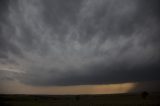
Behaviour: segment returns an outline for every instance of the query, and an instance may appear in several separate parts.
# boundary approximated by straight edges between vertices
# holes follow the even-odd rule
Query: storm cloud
[[[145,81],[160,80],[159,76],[160,74],[160,19],[159,7],[160,3],[159,0],[151,0],[153,1],[145,0],[31,0],[2,0],[0,6],[0,79],[10,79],[17,80],[23,83],[38,86],[67,85],[110,84],[115,83]]]

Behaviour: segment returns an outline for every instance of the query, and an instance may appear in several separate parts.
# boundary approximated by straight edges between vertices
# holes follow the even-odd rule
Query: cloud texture
[[[160,26],[159,1],[155,0],[151,1],[147,0],[75,0],[33,0],[35,1],[27,0],[2,0],[0,8],[0,79],[12,79],[17,80],[23,83],[38,86],[65,85],[101,84],[127,82],[142,81],[159,80],[160,70]]]

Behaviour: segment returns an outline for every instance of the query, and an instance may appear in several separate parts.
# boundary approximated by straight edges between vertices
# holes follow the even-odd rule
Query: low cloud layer
[[[2,0],[0,4],[0,29],[0,79],[8,80],[9,79],[17,80],[23,83],[38,86],[67,85],[101,84],[107,84],[125,82],[160,80],[159,76],[160,64],[160,27],[159,0],[155,0],[151,1],[147,0],[91,0],[36,0],[32,1],[26,0]]]

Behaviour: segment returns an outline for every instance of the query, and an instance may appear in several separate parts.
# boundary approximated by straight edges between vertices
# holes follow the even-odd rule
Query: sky
[[[160,84],[160,23],[160,0],[1,0],[0,3],[0,93],[32,93],[36,92],[38,94],[73,94],[116,93],[136,91],[145,88],[150,88],[154,91]]]

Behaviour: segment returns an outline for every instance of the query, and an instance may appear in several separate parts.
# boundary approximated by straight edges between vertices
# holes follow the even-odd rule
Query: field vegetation
[[[109,94],[107,95],[0,95],[0,106],[160,106],[160,95],[158,94],[146,95],[145,99],[142,94]]]

